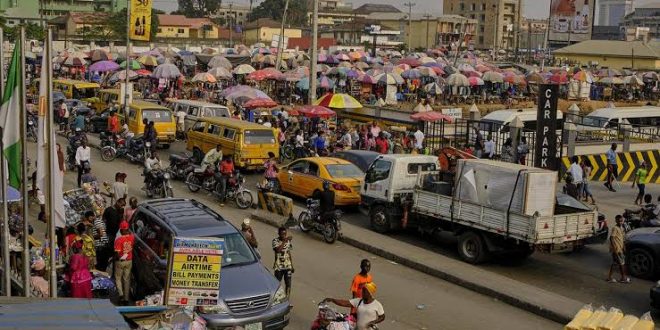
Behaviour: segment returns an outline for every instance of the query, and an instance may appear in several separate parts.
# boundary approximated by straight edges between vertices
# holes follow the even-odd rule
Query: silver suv
[[[290,305],[283,287],[261,263],[257,254],[245,240],[239,230],[211,209],[194,200],[184,199],[161,199],[142,202],[131,219],[132,229],[135,234],[133,273],[134,278],[132,292],[135,299],[141,299],[145,296],[164,289],[167,278],[167,266],[172,237],[211,237],[224,238],[225,244],[221,273],[219,306],[199,309],[210,329],[222,329],[238,325],[251,329],[271,330],[285,328],[289,322]]]

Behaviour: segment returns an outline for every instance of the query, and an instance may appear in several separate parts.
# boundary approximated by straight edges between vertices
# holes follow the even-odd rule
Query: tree
[[[254,21],[260,18],[269,18],[281,22],[283,15],[286,0],[264,0],[259,6],[255,7],[248,17],[249,21]],[[303,0],[289,0],[289,5],[285,24],[288,26],[303,26],[308,24],[307,14],[308,10],[307,5],[307,1]]]
[[[221,6],[223,0],[178,0],[178,9],[176,13],[187,17],[194,18],[201,18],[208,17],[215,13]]]

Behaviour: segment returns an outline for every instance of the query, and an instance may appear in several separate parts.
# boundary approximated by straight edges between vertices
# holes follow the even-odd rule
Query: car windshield
[[[85,88],[75,88],[74,86],[73,94],[73,98],[78,99],[82,99],[95,97],[96,96],[96,92],[98,88],[93,87]]]
[[[142,115],[142,117],[147,119],[148,121],[152,121],[156,123],[159,122],[171,122],[172,120],[172,116],[171,111],[167,110],[153,109],[146,109],[148,110],[143,110]]]
[[[265,144],[275,144],[275,138],[272,130],[266,129],[264,130],[248,130],[244,131],[244,142],[246,145]]]
[[[582,125],[589,126],[600,127],[604,127],[605,125],[608,121],[608,119],[603,117],[590,116],[586,116],[582,118]]]
[[[358,167],[352,164],[330,164],[325,166],[330,176],[334,178],[364,178],[364,173]]]
[[[227,109],[223,108],[206,108],[205,107],[204,112],[205,110],[204,117],[229,117],[229,112]]]
[[[256,257],[248,245],[242,234],[237,232],[236,233],[217,236],[217,238],[223,238],[225,243],[225,249],[223,253],[222,267],[227,267],[242,264],[249,264],[254,262],[258,259]]]

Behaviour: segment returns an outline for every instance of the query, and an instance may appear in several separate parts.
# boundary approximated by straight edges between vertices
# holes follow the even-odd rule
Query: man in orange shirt
[[[367,283],[372,282],[372,276],[369,272],[371,268],[371,262],[367,259],[363,259],[360,264],[361,271],[353,277],[351,288],[352,298],[362,298],[362,291],[363,285]]]
[[[114,134],[118,134],[119,132],[120,127],[119,123],[119,119],[116,111],[112,111],[109,117],[108,118],[108,131],[109,131]]]

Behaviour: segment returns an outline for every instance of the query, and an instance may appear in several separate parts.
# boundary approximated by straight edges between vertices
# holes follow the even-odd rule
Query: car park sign
[[[224,239],[206,238],[184,238],[178,237],[173,240],[169,268],[169,278],[167,290],[167,304],[178,306],[214,306],[218,304],[220,285],[220,276],[224,245]]]

